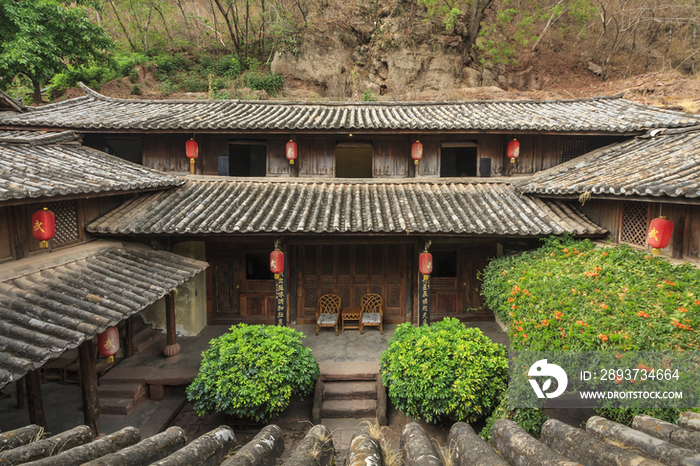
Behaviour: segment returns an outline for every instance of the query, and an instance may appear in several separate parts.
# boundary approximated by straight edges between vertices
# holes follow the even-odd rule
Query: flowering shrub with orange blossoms
[[[700,350],[700,270],[687,264],[676,266],[659,257],[655,257],[625,245],[602,248],[588,240],[580,241],[564,237],[546,239],[544,246],[536,250],[494,260],[484,271],[482,291],[489,307],[508,325],[512,350],[553,351],[621,351]]]

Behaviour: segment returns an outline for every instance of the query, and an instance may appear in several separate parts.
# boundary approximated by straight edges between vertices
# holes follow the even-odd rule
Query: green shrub
[[[131,89],[131,94],[134,95],[142,95],[142,91],[139,85],[134,85]]]
[[[206,92],[208,89],[208,81],[204,79],[197,74],[191,73],[184,78],[182,82],[183,86],[187,92]]]
[[[209,412],[218,412],[259,422],[265,422],[282,412],[288,405],[292,395],[306,396],[311,393],[320,371],[311,350],[300,343],[304,335],[288,327],[238,324],[230,328],[230,332],[212,340],[209,349],[204,352],[199,373],[187,390],[188,400],[193,402],[195,411],[200,415]]]
[[[134,68],[133,68],[129,71],[128,76],[129,80],[131,83],[135,83],[138,82],[139,76],[139,75],[138,71]]]
[[[176,83],[169,80],[168,80],[161,82],[161,89],[164,95],[167,96],[176,92],[179,90],[179,85]]]
[[[456,421],[472,422],[489,414],[495,407],[506,388],[508,367],[505,348],[501,345],[494,343],[477,328],[467,328],[456,319],[447,318],[430,326],[414,327],[409,323],[401,324],[390,340],[388,349],[381,355],[380,364],[383,383],[388,389],[389,398],[396,408],[415,418],[433,422],[445,419]]]
[[[172,74],[178,71],[186,71],[190,69],[191,63],[183,54],[177,54],[173,55],[163,55],[157,56],[153,59],[153,63],[156,65],[157,71],[156,76],[159,81],[162,81]]]
[[[373,101],[377,100],[376,99],[373,93],[369,90],[365,90],[362,95],[362,101],[368,102]]]
[[[251,72],[245,75],[247,87],[254,90],[264,90],[271,96],[276,95],[283,83],[283,79],[281,75],[273,74],[266,74],[255,72]]]

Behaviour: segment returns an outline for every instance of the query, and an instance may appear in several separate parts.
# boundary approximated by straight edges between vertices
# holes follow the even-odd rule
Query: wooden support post
[[[684,235],[685,231],[685,216],[681,216],[676,219],[672,236],[672,258],[679,259],[683,258],[685,243],[685,239]]]
[[[176,340],[176,322],[175,315],[174,290],[165,296],[166,314],[167,343],[163,351],[166,357],[171,357],[177,355],[180,351],[180,346]]]
[[[26,400],[25,393],[25,382],[24,377],[16,380],[16,390],[17,408],[20,409],[24,408]]]
[[[125,356],[128,358],[132,357],[134,353],[134,344],[133,339],[134,335],[133,324],[133,316],[130,316],[125,322],[126,343]]]
[[[100,409],[99,405],[97,376],[95,368],[94,352],[92,340],[85,340],[79,347],[79,366],[83,405],[84,424],[91,428],[95,436],[99,436],[99,415]]]
[[[42,427],[46,430],[47,426],[43,405],[41,390],[40,369],[36,369],[27,373],[24,378],[25,379],[27,394],[27,400],[30,423],[38,425]]]

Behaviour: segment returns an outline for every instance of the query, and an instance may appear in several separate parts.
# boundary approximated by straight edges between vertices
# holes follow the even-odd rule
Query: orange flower
[[[616,353],[615,356],[615,358],[619,359],[623,358],[623,355],[619,353]]]
[[[698,299],[694,300],[694,303],[696,306],[700,306],[700,300],[696,300]]]
[[[528,338],[527,334],[523,333],[523,338],[526,338],[524,339]]]
[[[608,256],[609,253],[607,252],[602,252],[602,256]]]
[[[563,249],[564,254],[565,253],[568,253],[569,252],[567,248]]]
[[[545,319],[544,319],[541,325],[545,327],[548,327],[549,325],[549,321]]]
[[[663,282],[665,284],[672,286],[676,286],[676,285],[673,281],[664,279]]]
[[[598,337],[600,339],[603,341],[608,341],[609,339],[609,337],[607,335],[603,334],[599,334]]]
[[[606,309],[607,309],[610,307],[606,304],[601,304],[600,307],[605,310]]]
[[[511,303],[513,302],[515,298],[511,297],[509,298],[508,298],[507,302]]]
[[[575,322],[580,325],[584,325],[584,322],[582,320],[579,320]]]
[[[639,316],[645,318],[649,318],[650,316],[650,315],[642,311],[640,311],[636,314]]]
[[[513,304],[512,309],[516,310],[514,309],[517,309],[517,307],[518,306],[514,305]]]
[[[502,273],[503,276],[506,276],[507,275],[507,271],[504,270]]]
[[[623,379],[623,378],[617,375],[615,375],[615,380],[617,384],[618,384],[622,383]]]
[[[529,294],[531,293],[527,290],[524,290],[523,293],[527,296],[531,295]]]
[[[637,380],[633,379],[629,381],[632,383],[636,383],[636,381]]]
[[[686,313],[689,311],[685,308],[682,307],[678,309],[681,312]]]

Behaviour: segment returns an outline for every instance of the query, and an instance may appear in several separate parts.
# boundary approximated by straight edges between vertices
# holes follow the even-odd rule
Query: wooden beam
[[[99,436],[99,413],[100,409],[99,405],[97,376],[95,368],[94,351],[92,340],[85,340],[79,347],[79,366],[82,395],[84,420],[84,424],[91,428],[95,436]]]
[[[27,373],[24,378],[25,380],[27,392],[27,400],[30,423],[38,425],[42,427],[46,430],[47,426],[42,397],[41,390],[40,369],[36,369]]]
[[[133,322],[133,316],[131,316],[125,320],[126,347],[125,349],[126,357],[128,358],[132,357],[134,353],[134,343],[133,339],[134,335]]]
[[[176,328],[175,305],[175,298],[174,300],[175,291],[171,291],[168,295],[165,296],[167,343],[163,351],[167,358],[177,355],[180,351],[180,346],[176,340]]]
[[[16,381],[16,390],[17,408],[20,409],[24,408],[26,403],[25,388],[24,376]]]

